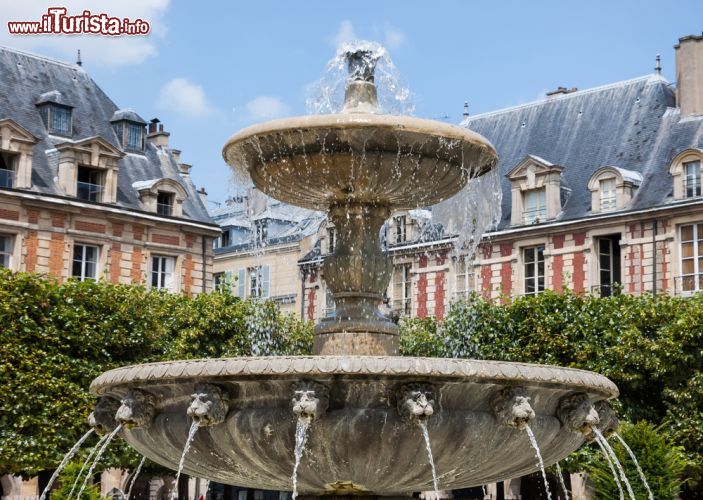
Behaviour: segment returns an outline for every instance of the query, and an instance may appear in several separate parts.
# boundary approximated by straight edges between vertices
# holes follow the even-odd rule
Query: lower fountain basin
[[[148,458],[175,470],[192,421],[186,414],[196,384],[214,384],[229,395],[229,410],[223,423],[199,428],[182,470],[189,475],[256,489],[292,490],[296,418],[290,410],[295,384],[311,380],[329,390],[329,406],[310,426],[307,443],[298,472],[298,491],[309,495],[369,493],[387,495],[432,489],[432,475],[419,425],[398,412],[399,390],[409,383],[430,384],[434,394],[434,414],[426,420],[441,489],[458,489],[524,475],[538,469],[526,432],[501,424],[493,414],[492,400],[504,387],[525,387],[536,416],[531,425],[547,466],[563,459],[583,443],[583,436],[565,428],[556,415],[561,398],[583,392],[593,402],[617,397],[618,389],[608,378],[588,371],[530,364],[436,358],[312,356],[215,359],[157,363],[125,367],[106,372],[92,382],[92,394],[119,400],[135,388],[153,395],[156,410],[153,420],[143,427],[126,428],[121,433],[128,443]]]

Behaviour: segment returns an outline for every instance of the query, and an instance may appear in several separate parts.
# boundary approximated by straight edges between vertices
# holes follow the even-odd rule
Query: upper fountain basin
[[[255,186],[275,199],[298,206],[325,211],[332,205],[350,203],[376,204],[401,209],[432,205],[453,196],[472,178],[487,173],[497,162],[496,151],[487,139],[470,130],[440,122],[412,117],[367,113],[326,114],[281,119],[251,126],[235,134],[224,146],[223,157],[238,173],[250,176]]]

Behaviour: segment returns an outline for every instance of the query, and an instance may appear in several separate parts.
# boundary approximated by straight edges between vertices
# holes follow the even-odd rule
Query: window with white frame
[[[262,244],[266,242],[268,238],[268,225],[266,220],[260,220],[255,222],[255,241],[257,245]]]
[[[157,289],[162,289],[171,291],[175,291],[175,277],[174,273],[175,267],[175,257],[158,255],[152,255],[151,262],[151,287]]]
[[[701,196],[701,162],[699,161],[683,162],[684,172],[684,196],[687,198],[697,197]]]
[[[456,263],[456,275],[455,298],[460,299],[467,298],[473,290],[473,268],[468,256],[464,256],[459,258]]]
[[[407,224],[405,216],[398,216],[394,218],[395,222],[395,243],[404,243],[407,239]]]
[[[13,236],[4,234],[0,234],[0,267],[9,268],[11,267],[13,250],[13,246],[14,240]]]
[[[600,210],[604,212],[606,211],[615,210],[617,207],[617,203],[616,178],[608,178],[600,181]]]
[[[85,200],[98,202],[102,201],[102,196],[104,188],[104,178],[102,170],[81,166],[78,167],[77,182],[77,187],[76,194],[78,198]]]
[[[545,290],[544,246],[537,246],[523,249],[524,277],[524,295],[536,295]]]
[[[546,199],[546,188],[528,190],[524,194],[524,222],[527,224],[537,223],[545,220],[547,212]]]
[[[393,309],[402,315],[407,316],[411,316],[412,302],[412,281],[411,274],[412,264],[402,264],[394,267],[393,292]]]
[[[703,223],[680,226],[681,241],[681,290],[684,292],[693,292],[703,290]]]
[[[334,295],[332,291],[329,286],[326,286],[325,301],[325,317],[334,317],[336,312],[336,304],[334,300]]]
[[[270,269],[269,265],[262,265],[249,268],[249,296],[253,298],[260,298],[265,299],[270,296]]]
[[[140,151],[144,149],[144,144],[143,140],[144,132],[144,126],[141,124],[128,122],[126,128],[126,138],[125,147],[131,150]]]
[[[12,188],[14,186],[15,172],[15,156],[10,154],[4,153],[0,153],[0,187]]]
[[[157,194],[157,213],[161,215],[169,216],[173,215],[174,194],[172,193],[160,191]]]
[[[72,266],[72,276],[82,281],[89,279],[97,279],[97,275],[99,254],[99,247],[93,245],[75,244],[74,248]]]

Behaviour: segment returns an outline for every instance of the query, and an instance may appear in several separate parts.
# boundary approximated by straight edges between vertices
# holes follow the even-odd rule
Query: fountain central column
[[[315,327],[314,354],[329,355],[398,355],[398,339],[397,326],[378,310],[391,279],[392,267],[390,260],[380,248],[380,230],[391,212],[388,206],[352,202],[334,204],[330,207],[328,217],[335,227],[337,238],[337,244],[333,254],[327,257],[323,265],[324,279],[333,294],[336,306],[336,314],[332,317],[324,319]]]

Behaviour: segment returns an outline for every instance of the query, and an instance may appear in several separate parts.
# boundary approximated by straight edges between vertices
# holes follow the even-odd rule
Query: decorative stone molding
[[[640,173],[612,166],[604,166],[595,172],[589,181],[588,188],[592,194],[591,212],[597,213],[602,211],[601,204],[602,182],[611,179],[615,181],[616,197],[616,202],[614,207],[609,210],[618,210],[624,208],[630,201],[643,179]]]
[[[297,418],[305,418],[313,420],[319,419],[326,411],[329,405],[329,391],[326,386],[312,381],[303,381],[294,384],[293,391],[294,395],[291,401],[291,405],[292,411]]]
[[[139,196],[140,202],[145,211],[157,213],[157,200],[159,192],[166,193],[173,197],[172,211],[171,215],[177,217],[182,216],[182,202],[187,198],[187,193],[185,189],[177,180],[169,178],[161,178],[136,182],[132,184],[133,188],[138,192]]]
[[[187,410],[187,415],[195,421],[200,427],[204,427],[223,423],[229,410],[229,396],[227,391],[213,384],[203,383],[196,384],[194,392],[191,396],[191,403]]]
[[[117,421],[124,426],[128,427],[144,427],[149,425],[152,421],[155,415],[155,400],[154,396],[144,391],[136,389],[131,389],[121,401],[121,405],[117,411],[115,417]]]
[[[101,397],[88,418],[88,424],[94,429],[97,434],[102,435],[109,434],[117,427],[116,414],[120,406],[120,401],[110,397]]]
[[[510,180],[512,185],[511,225],[525,225],[525,212],[526,208],[525,199],[527,193],[534,190],[545,189],[546,211],[546,219],[554,219],[560,212],[562,207],[561,192],[561,174],[564,168],[534,155],[529,155],[505,175]]]
[[[38,138],[33,135],[14,121],[10,119],[0,119],[0,152],[9,153],[16,156],[14,168],[15,172],[15,179],[12,187],[20,189],[28,189],[32,187],[31,179],[33,146],[38,142]]]
[[[118,162],[125,154],[102,138],[96,136],[76,142],[68,142],[59,144],[55,147],[59,153],[58,184],[67,196],[77,196],[78,166],[84,166],[103,171],[103,194],[100,201],[104,203],[116,203],[117,189]]]
[[[561,399],[557,411],[557,416],[565,427],[569,430],[575,433],[580,433],[584,436],[589,435],[592,431],[592,427],[599,423],[599,417],[588,395],[584,393],[576,393]]]
[[[669,172],[673,179],[673,190],[674,200],[685,199],[685,186],[684,163],[699,161],[702,169],[703,167],[703,150],[695,148],[691,148],[683,151],[676,156],[670,163]]]
[[[425,383],[409,383],[400,387],[397,392],[397,409],[400,416],[406,421],[419,422],[427,421],[434,413],[435,397],[435,389],[431,384]]]
[[[527,390],[523,387],[508,387],[495,394],[491,402],[492,407],[497,420],[503,425],[522,430],[533,421],[535,417],[535,413],[530,404],[530,399],[527,395]]]

